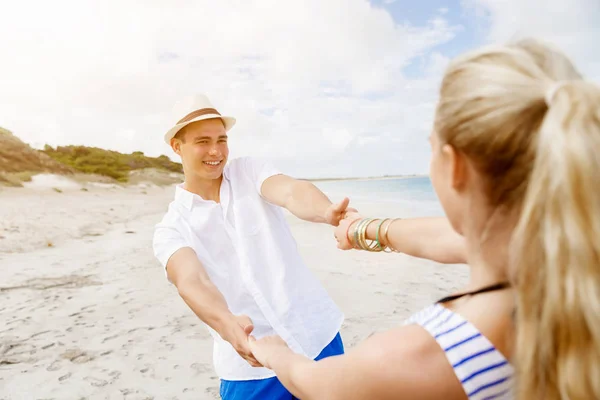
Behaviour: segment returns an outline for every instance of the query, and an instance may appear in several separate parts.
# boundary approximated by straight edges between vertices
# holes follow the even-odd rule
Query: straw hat
[[[199,94],[178,103],[175,108],[174,112],[178,117],[183,115],[173,127],[168,130],[164,137],[165,142],[170,145],[171,139],[184,127],[194,122],[208,119],[219,118],[223,121],[226,131],[228,131],[236,124],[236,118],[229,116],[222,116],[214,107],[206,95]]]

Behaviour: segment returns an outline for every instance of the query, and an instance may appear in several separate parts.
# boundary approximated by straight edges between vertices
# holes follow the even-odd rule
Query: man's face
[[[175,138],[170,141],[174,151],[183,158],[182,159],[186,174],[193,174],[196,178],[203,179],[217,179],[221,177],[223,170],[228,158],[229,151],[227,141],[227,136],[222,119],[217,118],[194,122],[188,125],[178,132]]]

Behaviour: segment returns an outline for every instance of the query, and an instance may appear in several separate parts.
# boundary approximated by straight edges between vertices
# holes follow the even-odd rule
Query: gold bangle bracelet
[[[354,243],[355,242],[353,247],[357,249],[363,249],[361,245],[360,236],[361,231],[364,224],[370,219],[361,219],[356,226],[356,227],[353,234],[354,239]]]
[[[382,220],[373,218],[364,218],[357,222],[353,232],[349,233],[348,236],[350,243],[353,248],[372,252],[378,252],[385,251],[386,247],[381,244],[381,239],[387,235],[387,229],[386,230],[383,235],[379,235],[382,225],[390,219],[386,219]],[[367,238],[367,233],[369,226],[374,222],[379,222],[378,230],[375,241]],[[391,221],[386,228],[388,228],[393,221]]]
[[[386,247],[382,245],[381,240],[382,239],[381,232],[381,228],[385,222],[389,221],[389,218],[385,218],[379,222],[376,232],[375,240],[377,245],[379,249],[378,251],[385,251]]]
[[[388,237],[388,233],[389,229],[394,222],[398,220],[401,220],[401,218],[394,218],[396,219],[392,219],[387,225],[384,231],[383,237],[385,237],[385,240],[387,244],[387,248],[391,251],[388,251],[388,253],[394,252],[398,252],[397,250],[392,247]]]
[[[357,230],[357,228],[362,220],[358,219],[354,221],[353,221],[349,227],[348,230],[347,234],[347,238],[352,248],[354,249],[358,248],[356,246],[355,234]],[[350,230],[353,226],[354,224],[354,228],[352,231]]]
[[[366,231],[368,227],[373,221],[374,219],[370,218],[365,220],[365,221],[361,226],[358,237],[359,237],[359,245],[362,250],[364,250],[368,251],[369,249],[368,245],[366,241]]]
[[[382,250],[375,240],[370,240],[370,244],[366,234],[368,229],[371,223],[378,221],[377,219],[370,219],[363,227],[361,231],[360,240],[361,238],[361,245],[364,249],[364,250],[372,252],[378,252]]]

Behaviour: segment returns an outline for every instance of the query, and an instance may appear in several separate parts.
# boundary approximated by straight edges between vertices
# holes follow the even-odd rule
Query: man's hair
[[[174,139],[180,140],[181,142],[185,144],[186,143],[185,136],[185,132],[188,125],[186,125],[186,126],[179,130],[174,137]]]

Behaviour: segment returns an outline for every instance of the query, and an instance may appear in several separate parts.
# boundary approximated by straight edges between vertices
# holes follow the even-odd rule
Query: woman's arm
[[[464,238],[454,231],[446,217],[430,217],[428,218],[390,219],[381,224],[382,220],[378,219],[370,223],[366,231],[366,239],[371,240],[376,240],[378,231],[381,244],[399,252],[412,256],[447,264],[466,263],[466,247]],[[353,219],[351,214],[347,219],[342,221],[334,232],[339,243],[338,247],[344,249],[359,248],[354,239],[354,233],[360,223],[360,216],[355,215]]]
[[[251,339],[250,346],[254,355],[263,365],[275,371],[279,380],[293,395],[304,400],[317,399],[321,400],[386,399],[408,398],[413,399],[435,399],[462,400],[466,398],[461,386],[441,349],[432,337],[419,326],[413,325],[374,335],[344,355],[329,357],[319,361],[314,361],[292,352],[279,337],[269,337],[255,341]]]

